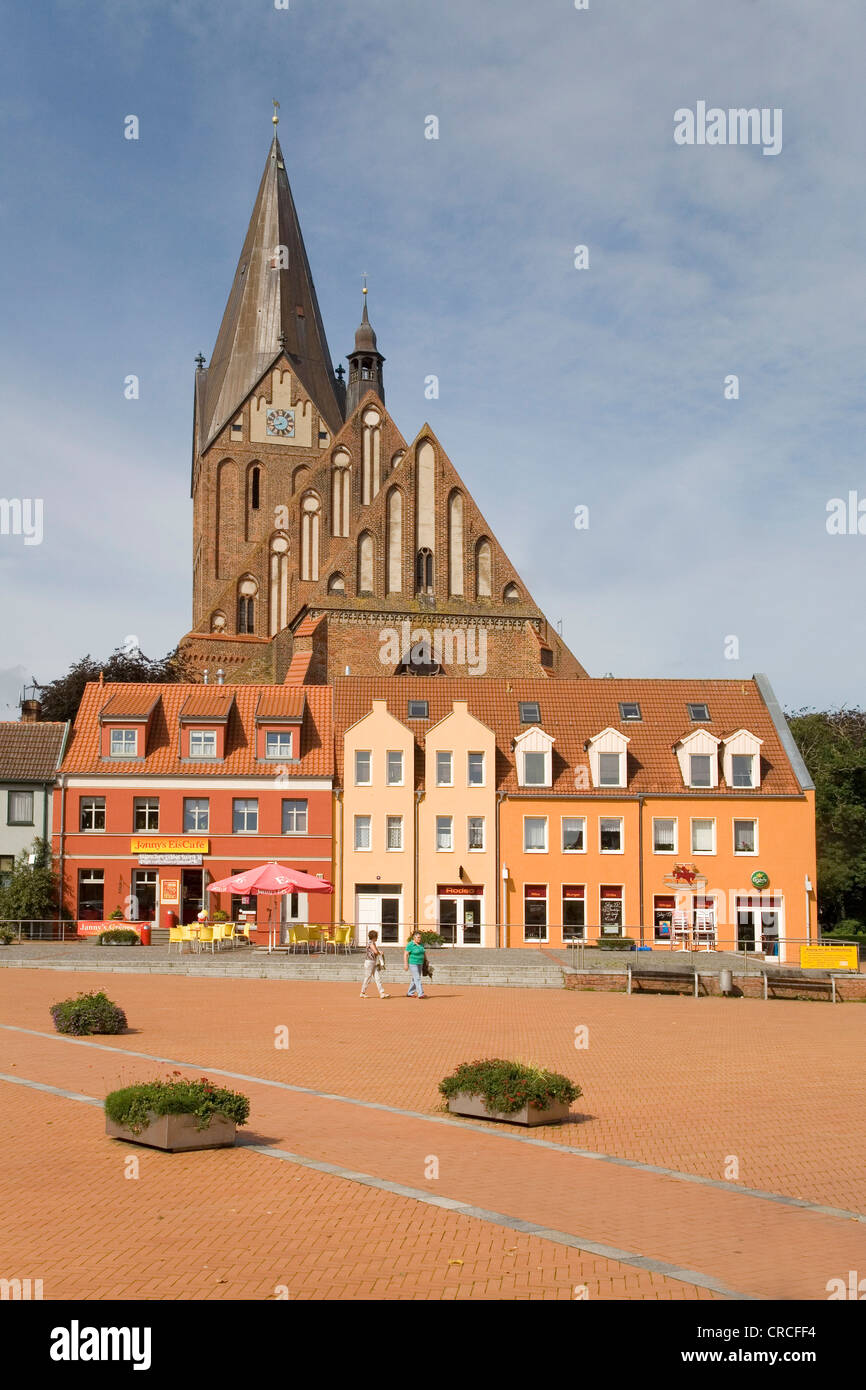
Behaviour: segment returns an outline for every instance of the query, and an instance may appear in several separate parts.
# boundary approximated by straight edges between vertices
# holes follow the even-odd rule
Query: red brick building
[[[175,912],[183,922],[193,920],[204,903],[225,909],[234,920],[244,903],[207,894],[207,884],[272,858],[329,880],[332,860],[332,693],[329,687],[91,684],[87,686],[60,770],[53,815],[53,850],[62,885],[63,905],[88,935],[117,908],[130,920],[153,921],[164,908]],[[282,921],[330,922],[332,908],[329,894],[264,899],[259,925],[273,913]]]

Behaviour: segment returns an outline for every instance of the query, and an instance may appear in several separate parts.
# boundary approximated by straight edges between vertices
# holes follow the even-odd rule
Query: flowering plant
[[[527,1105],[543,1110],[558,1102],[569,1105],[582,1094],[581,1088],[564,1075],[519,1062],[488,1058],[460,1064],[453,1073],[439,1082],[439,1091],[447,1099],[461,1092],[482,1097],[489,1110],[510,1114]]]

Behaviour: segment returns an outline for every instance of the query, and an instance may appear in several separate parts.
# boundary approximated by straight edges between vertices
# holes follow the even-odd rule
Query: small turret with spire
[[[368,391],[373,391],[384,404],[384,392],[382,366],[385,359],[378,350],[376,335],[368,318],[366,274],[364,278],[362,320],[356,332],[354,349],[348,356],[349,370],[346,399],[346,413],[348,417]]]

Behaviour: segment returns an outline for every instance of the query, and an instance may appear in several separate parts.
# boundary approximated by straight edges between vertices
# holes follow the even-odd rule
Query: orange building
[[[663,949],[688,945],[748,950],[795,960],[799,943],[816,939],[814,789],[768,681],[759,675],[748,681],[411,679],[343,680],[335,684],[336,768],[343,803],[337,829],[339,906],[344,918],[377,928],[386,940],[403,941],[416,923],[458,945],[557,946],[625,935],[641,946]]]

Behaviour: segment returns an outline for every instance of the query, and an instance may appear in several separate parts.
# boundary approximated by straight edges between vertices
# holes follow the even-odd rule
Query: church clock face
[[[292,438],[295,434],[295,414],[293,409],[275,407],[268,409],[266,417],[266,431],[269,436],[285,438]]]

